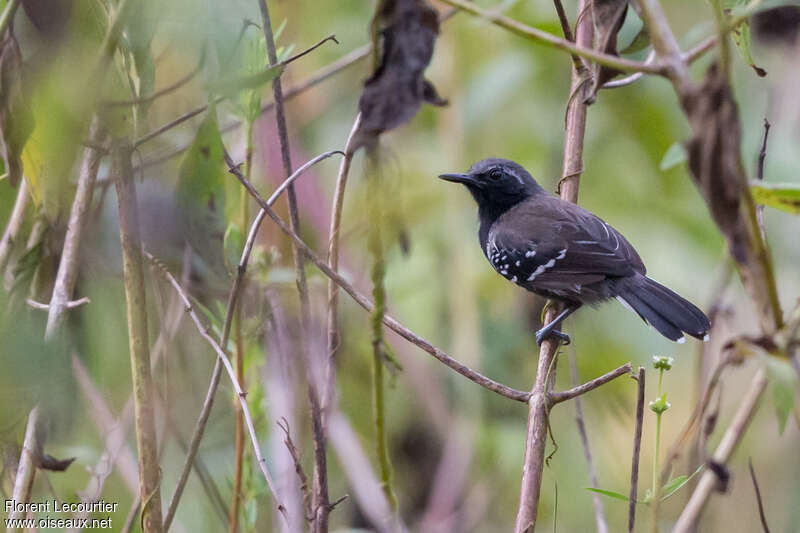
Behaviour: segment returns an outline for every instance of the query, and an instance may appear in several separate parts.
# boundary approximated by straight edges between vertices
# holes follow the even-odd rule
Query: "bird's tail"
[[[643,275],[637,275],[633,277],[621,279],[617,285],[618,301],[631,308],[643,319],[663,335],[671,340],[678,342],[685,342],[683,332],[701,340],[707,340],[710,327],[710,322],[706,315],[694,305],[666,287]]]

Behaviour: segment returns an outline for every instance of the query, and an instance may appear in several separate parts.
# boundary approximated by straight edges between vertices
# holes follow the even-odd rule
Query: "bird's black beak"
[[[447,181],[464,184],[464,185],[471,186],[480,187],[479,181],[469,174],[453,173],[439,174],[439,178]]]

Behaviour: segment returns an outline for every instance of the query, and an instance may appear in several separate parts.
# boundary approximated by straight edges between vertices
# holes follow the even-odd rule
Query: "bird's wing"
[[[608,277],[621,277],[633,275],[636,271],[644,273],[644,266],[632,246],[615,230],[596,216],[573,204],[558,202],[523,203],[512,209],[498,219],[489,231],[485,252],[492,266],[502,275],[514,282],[535,290],[571,291],[577,287],[601,281]]]

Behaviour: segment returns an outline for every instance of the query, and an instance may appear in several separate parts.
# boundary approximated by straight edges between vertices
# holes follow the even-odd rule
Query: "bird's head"
[[[507,159],[489,158],[480,161],[474,164],[467,173],[449,173],[439,175],[441,179],[462,184],[466,186],[482,210],[500,213],[522,201],[530,197],[545,192],[521,165]]]

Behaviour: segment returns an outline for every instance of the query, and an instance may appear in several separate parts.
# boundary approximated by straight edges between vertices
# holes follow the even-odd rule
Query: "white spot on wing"
[[[526,279],[529,281],[533,281],[538,275],[542,273],[547,269],[552,267],[555,263],[555,259],[551,259],[546,263],[540,266]]]
[[[705,334],[703,338],[703,342],[708,342],[710,339],[709,334]]]
[[[686,342],[686,338],[683,336],[680,337],[680,338],[675,341],[679,344],[684,344]]]
[[[559,254],[557,255],[556,260],[560,260],[564,258],[566,254],[567,250],[565,247],[564,249],[560,250]]]
[[[525,253],[525,257],[528,258],[532,258],[536,255],[536,251],[534,250],[530,250]]]

